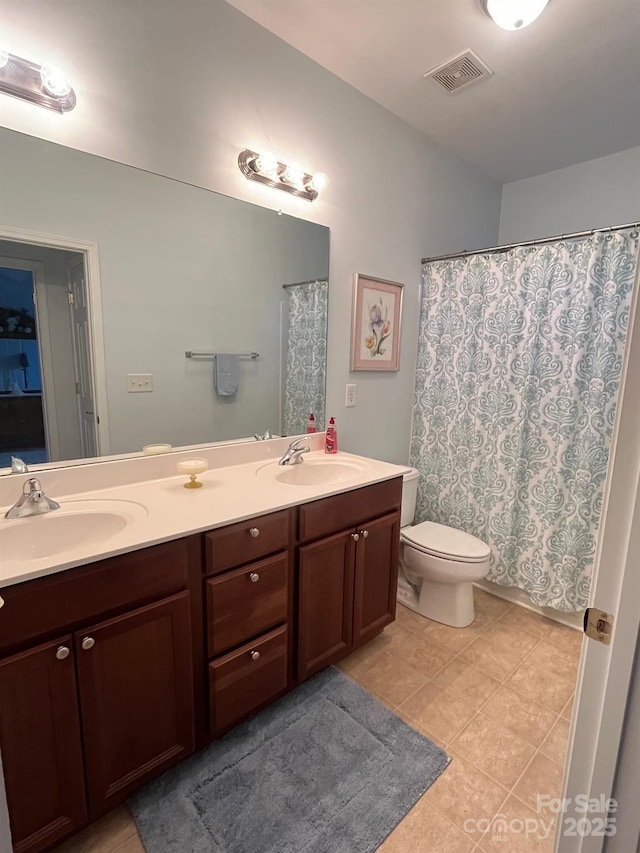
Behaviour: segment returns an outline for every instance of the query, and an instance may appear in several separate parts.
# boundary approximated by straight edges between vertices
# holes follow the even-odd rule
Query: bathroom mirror
[[[257,434],[289,435],[304,432],[310,410],[314,412],[318,428],[323,429],[329,254],[329,228],[6,129],[0,129],[0,468],[5,471],[13,453],[32,467],[44,462],[60,463],[110,454],[140,453],[145,445],[169,444],[173,447],[250,438]]]

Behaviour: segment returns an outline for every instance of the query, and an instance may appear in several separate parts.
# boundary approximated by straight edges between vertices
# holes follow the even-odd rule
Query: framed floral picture
[[[404,285],[361,274],[355,274],[352,322],[351,351],[351,371],[397,371],[399,367],[400,335],[402,307],[402,300]]]

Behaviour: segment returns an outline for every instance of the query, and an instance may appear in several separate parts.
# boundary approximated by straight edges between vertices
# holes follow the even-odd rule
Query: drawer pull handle
[[[259,528],[255,527],[254,527],[249,530],[249,532],[252,538],[256,538],[260,536],[260,532]]]
[[[81,644],[83,650],[89,650],[93,648],[95,644],[94,638],[90,637],[84,637]]]
[[[261,655],[259,651],[253,650],[255,651],[251,651],[250,655],[252,660],[255,661],[259,660]]]
[[[358,533],[354,533],[352,534],[351,535],[353,540],[357,542],[358,541],[360,537]]]
[[[252,583],[256,583],[259,581],[260,577],[259,573],[255,572],[251,572],[249,576],[249,578]]]
[[[56,658],[62,661],[69,657],[70,650],[67,646],[62,645],[57,648],[56,653]]]
[[[365,539],[367,538],[369,534],[368,530],[364,529],[366,530],[362,530],[361,533],[362,537]]]

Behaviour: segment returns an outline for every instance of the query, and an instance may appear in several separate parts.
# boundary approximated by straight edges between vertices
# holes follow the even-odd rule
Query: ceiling
[[[561,168],[640,145],[640,5],[637,0],[552,0],[542,16],[527,29],[513,33],[501,30],[485,15],[478,0],[227,0],[239,10],[437,142],[504,183]],[[495,73],[493,77],[450,95],[422,75],[470,47]]]

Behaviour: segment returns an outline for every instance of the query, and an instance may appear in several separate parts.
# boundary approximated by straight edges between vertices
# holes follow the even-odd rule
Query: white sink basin
[[[103,542],[113,537],[138,520],[146,517],[148,513],[144,505],[130,501],[106,500],[62,502],[60,509],[48,513],[0,522],[0,560],[35,560],[74,551],[79,547]]]
[[[272,465],[270,473],[278,481],[289,485],[306,486],[333,485],[350,482],[359,478],[364,473],[364,468],[357,463],[344,461],[321,459],[307,459],[300,463],[287,466],[278,466],[274,473]]]

